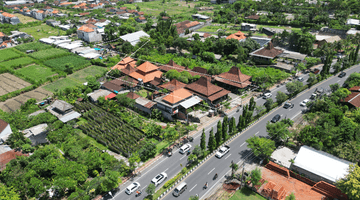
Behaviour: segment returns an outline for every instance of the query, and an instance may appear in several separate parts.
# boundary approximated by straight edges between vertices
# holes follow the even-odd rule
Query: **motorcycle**
[[[187,155],[190,155],[191,154],[190,149],[188,152],[187,150]]]
[[[216,179],[218,176],[216,173],[215,176],[214,175],[213,180],[217,180]]]
[[[137,191],[136,192],[135,197],[139,197],[142,193],[142,192],[143,191],[139,190]]]
[[[203,188],[203,189],[207,189],[208,185],[207,183],[206,183]]]

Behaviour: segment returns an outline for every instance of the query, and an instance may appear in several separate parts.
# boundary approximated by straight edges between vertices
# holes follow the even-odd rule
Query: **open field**
[[[29,54],[29,56],[40,60],[49,58],[54,57],[60,57],[71,53],[63,49],[57,48],[52,48],[50,49],[43,50]]]
[[[71,75],[70,75],[63,79],[60,79],[51,83],[47,85],[43,86],[43,88],[49,91],[54,92],[57,90],[55,89],[62,90],[68,87],[71,87],[83,84],[85,81],[86,83],[86,77],[90,75],[94,76],[98,74],[102,74],[105,70],[106,72],[106,68],[97,66],[91,66],[84,69],[78,71]]]
[[[240,27],[235,28],[236,30],[229,29],[231,28],[231,27],[224,25],[216,26],[208,25],[210,26],[205,26],[195,31],[206,32],[213,32],[215,34],[218,32],[216,31],[220,29],[222,30],[226,29],[226,33],[231,34],[238,32],[240,29]],[[263,33],[255,32],[257,33],[253,33],[253,36],[261,36],[266,37],[267,35]],[[250,32],[248,31],[242,31],[243,33],[247,34]]]
[[[33,27],[21,28],[19,31],[25,32],[32,35],[36,40],[40,40],[39,39],[51,36],[65,35],[66,33],[65,31],[59,30],[45,24],[44,24],[37,26]],[[39,29],[39,33],[38,31]]]
[[[291,27],[291,28],[288,26],[277,26],[263,25],[257,25],[257,29],[259,29],[265,27],[270,28],[285,29],[295,31],[300,31],[301,29],[302,28],[297,28]]]
[[[3,73],[5,74],[0,74],[0,96],[7,94],[7,93],[15,91],[26,87],[31,85],[31,84],[13,75],[8,73]]]
[[[17,70],[16,72],[28,77],[32,79],[37,81],[41,80],[45,80],[46,78],[55,74],[55,73],[52,69],[45,67],[37,65],[33,65]]]
[[[23,57],[19,58],[3,62],[0,63],[0,68],[4,68],[2,67],[9,68],[18,68],[20,64],[21,68],[22,67],[30,64],[34,62],[34,60],[28,57]]]
[[[77,70],[81,68],[85,65],[90,65],[90,61],[84,58],[77,55],[72,54],[72,55],[67,56],[53,59],[45,61],[44,64],[47,66],[57,70],[63,71],[65,70],[65,66],[68,62],[69,63],[73,64],[74,68],[74,70]]]
[[[52,93],[48,91],[41,88],[37,88],[37,89],[21,94],[19,96],[9,99],[4,102],[0,102],[0,109],[6,112],[11,112],[16,110],[20,108],[21,104],[25,103],[28,99],[33,98],[34,98],[38,101],[39,101],[47,97],[52,95]]]
[[[39,21],[31,17],[27,16],[25,16],[19,13],[15,13],[14,15],[18,17],[21,23],[25,24],[29,22],[37,21]]]
[[[229,200],[266,200],[265,198],[258,194],[254,192],[250,189],[246,187],[245,187],[240,190],[237,190],[235,193]]]
[[[15,52],[10,49],[3,49],[5,50],[1,50],[0,53],[0,62],[16,58],[21,57],[21,55],[19,55],[19,54]]]
[[[40,42],[32,42],[30,43],[22,44],[15,47],[18,50],[24,52],[28,51],[26,50],[31,50],[38,51],[48,49],[53,47],[50,45],[45,44]]]

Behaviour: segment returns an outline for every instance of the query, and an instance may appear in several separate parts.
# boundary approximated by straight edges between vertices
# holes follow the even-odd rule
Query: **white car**
[[[270,93],[265,93],[263,97],[263,99],[267,99],[272,97],[272,94]]]
[[[218,158],[222,158],[224,155],[230,151],[230,147],[226,145],[222,147],[221,147],[218,152],[217,152],[215,156]]]
[[[304,79],[303,77],[299,77],[298,80],[299,81],[301,82],[305,80]]]
[[[133,183],[126,188],[125,193],[127,193],[129,195],[133,193],[135,191],[140,187],[140,184],[137,182],[135,182]]]
[[[180,148],[179,152],[182,154],[186,153],[187,151],[191,149],[191,145],[189,144],[185,144]]]
[[[304,99],[306,100],[302,100],[304,101],[300,103],[300,106],[306,107],[306,104],[311,100],[307,99]]]
[[[167,180],[167,174],[164,172],[163,172],[159,174],[152,179],[151,183],[152,183],[156,186],[157,186],[162,183],[166,178]]]

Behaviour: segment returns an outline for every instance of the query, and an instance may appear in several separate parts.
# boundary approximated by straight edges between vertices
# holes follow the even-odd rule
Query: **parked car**
[[[304,79],[303,77],[299,77],[298,80],[299,81],[301,82],[305,80]]]
[[[278,114],[274,116],[271,121],[273,123],[275,123],[279,121],[281,117],[279,114]]]
[[[300,104],[300,106],[306,107],[306,104],[311,100],[308,99],[303,100]]]
[[[272,97],[272,94],[270,93],[266,93],[265,95],[264,93],[263,99],[267,99]]]
[[[140,184],[137,182],[135,182],[133,183],[126,188],[125,193],[127,193],[129,195],[133,193],[135,191],[140,187]]]
[[[167,180],[167,174],[164,172],[163,172],[159,174],[152,179],[151,183],[152,183],[156,186],[157,186],[162,183],[166,178]]]
[[[286,109],[291,108],[295,107],[294,106],[294,104],[289,102],[286,102],[283,107]]]
[[[182,154],[183,154],[190,150],[191,149],[191,145],[189,144],[185,144],[181,147],[180,148],[179,152]]]
[[[340,78],[342,78],[346,76],[346,73],[345,72],[341,72],[338,76]]]

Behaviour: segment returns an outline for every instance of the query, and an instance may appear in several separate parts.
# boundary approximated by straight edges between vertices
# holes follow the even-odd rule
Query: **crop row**
[[[40,42],[30,42],[32,43],[28,43],[16,46],[15,48],[20,51],[25,52],[28,50],[32,50],[37,51],[48,49],[53,47],[50,45],[45,44]]]

